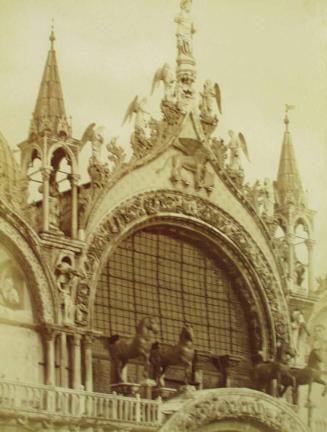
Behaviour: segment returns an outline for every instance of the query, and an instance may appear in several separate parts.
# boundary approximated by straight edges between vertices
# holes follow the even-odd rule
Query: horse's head
[[[296,352],[293,348],[290,343],[283,340],[279,340],[278,342],[277,340],[276,359],[278,361],[287,361],[291,358],[293,358],[296,356]]]
[[[319,349],[315,348],[313,349],[312,349],[309,355],[308,361],[308,365],[307,366],[314,369],[319,368],[320,363],[324,362],[323,361],[323,359]]]
[[[155,334],[159,333],[160,328],[159,327],[159,323],[158,318],[154,317],[144,317],[138,324],[136,330],[137,330],[137,334],[144,335],[145,333],[147,334],[150,332]]]
[[[185,324],[182,329],[179,337],[181,341],[189,341],[193,342],[194,334],[192,326],[188,324]]]

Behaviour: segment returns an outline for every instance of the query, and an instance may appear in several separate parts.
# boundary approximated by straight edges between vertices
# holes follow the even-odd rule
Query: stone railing
[[[142,399],[137,395],[133,397],[120,396],[115,393],[109,394],[105,394],[74,390],[56,387],[47,386],[22,383],[2,380],[0,383],[0,414],[2,410],[18,412],[21,414],[43,413],[47,415],[55,415],[66,417],[88,418],[115,421],[131,423],[130,422],[152,425],[157,425],[161,423],[160,412],[161,399],[156,400]]]

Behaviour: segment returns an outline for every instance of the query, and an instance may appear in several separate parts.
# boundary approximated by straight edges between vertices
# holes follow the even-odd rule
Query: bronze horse
[[[298,387],[301,385],[308,385],[308,393],[307,400],[310,401],[311,392],[313,383],[318,383],[324,386],[324,389],[321,396],[325,396],[327,392],[327,383],[321,378],[320,363],[322,362],[322,358],[319,353],[318,349],[313,349],[309,355],[308,362],[306,367],[300,369],[294,368],[291,369],[291,372],[296,381],[296,386],[295,391],[293,394],[293,403],[297,405],[299,396]],[[283,395],[291,384],[288,376],[282,376],[281,383],[284,387],[281,392],[281,395]]]
[[[188,384],[192,378],[192,368],[195,351],[193,344],[193,328],[189,325],[184,325],[180,333],[178,345],[173,346],[169,346],[158,343],[153,344],[151,352],[150,360],[153,367],[153,374],[158,386],[163,387],[165,386],[164,377],[165,373],[169,366],[178,365],[184,366],[185,374],[185,384]]]
[[[288,379],[294,391],[295,391],[296,385],[295,379],[291,372],[290,366],[288,365],[287,356],[294,357],[295,353],[290,346],[290,345],[283,341],[277,343],[276,355],[274,360],[267,361],[263,361],[259,354],[258,363],[254,366],[253,375],[254,385],[255,389],[262,391],[275,396],[281,396],[281,387],[282,379]],[[277,392],[272,386],[275,379],[277,383]]]
[[[159,330],[159,324],[157,318],[151,317],[144,317],[138,324],[136,328],[136,333],[132,340],[122,338],[118,335],[114,335],[109,338],[109,350],[113,364],[114,371],[116,376],[114,380],[118,383],[126,382],[123,376],[123,370],[130,359],[142,358],[144,366],[144,377],[149,378],[150,358],[151,347],[155,339],[154,339]]]

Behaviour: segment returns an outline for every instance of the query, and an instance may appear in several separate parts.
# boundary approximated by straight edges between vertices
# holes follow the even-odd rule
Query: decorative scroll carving
[[[261,424],[263,428],[275,432],[307,432],[307,428],[293,411],[284,404],[273,398],[252,390],[244,389],[217,389],[197,392],[194,397],[183,406],[168,420],[160,430],[160,432],[194,432],[209,424],[225,420],[225,421],[232,420],[243,423],[255,421],[257,424]]]
[[[273,318],[276,336],[280,339],[289,340],[288,313],[282,291],[279,287],[272,270],[261,251],[246,231],[229,215],[204,199],[185,194],[181,192],[160,190],[162,191],[152,192],[139,195],[128,200],[114,210],[101,224],[88,241],[88,245],[85,255],[85,268],[90,286],[97,273],[100,261],[105,251],[109,247],[110,243],[116,239],[123,230],[124,232],[140,221],[144,221],[146,217],[153,216],[175,215],[190,216],[213,228],[218,233],[224,234],[249,260],[259,277],[263,286]],[[235,256],[235,260],[245,273],[252,279],[248,264],[243,264],[239,256]],[[231,255],[231,247],[227,248]]]

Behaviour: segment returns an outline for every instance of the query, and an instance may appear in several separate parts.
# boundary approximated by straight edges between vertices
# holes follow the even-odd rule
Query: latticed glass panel
[[[160,321],[161,332],[160,340],[173,345],[178,341],[180,330],[185,322],[192,324],[194,331],[196,348],[205,351],[212,351],[218,354],[230,354],[248,356],[249,350],[248,328],[241,302],[234,290],[230,279],[217,258],[213,258],[199,242],[157,229],[148,229],[137,232],[121,243],[109,259],[98,282],[95,305],[95,320],[96,328],[108,336],[113,334],[134,335],[136,323],[145,316],[157,316]]]

